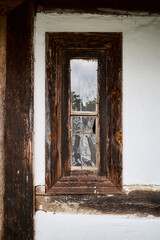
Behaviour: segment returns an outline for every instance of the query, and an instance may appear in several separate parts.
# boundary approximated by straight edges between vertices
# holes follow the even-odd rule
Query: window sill
[[[131,214],[135,214],[139,216],[145,217],[149,215],[152,215],[156,217],[160,217],[160,195],[158,191],[132,191],[128,193],[122,192],[122,194],[109,194],[104,195],[94,194],[75,194],[53,195],[45,194],[44,190],[44,186],[37,186],[36,189],[36,211],[40,210],[45,211],[66,213],[77,214]]]
[[[87,176],[77,175],[75,176],[71,176],[61,177],[47,192],[47,194],[93,194],[121,194],[121,191],[117,189],[117,188],[109,179],[104,176]]]

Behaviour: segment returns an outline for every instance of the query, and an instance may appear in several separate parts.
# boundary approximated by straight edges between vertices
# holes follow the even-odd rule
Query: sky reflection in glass
[[[97,60],[89,60],[89,61],[85,59],[72,59],[70,63],[71,67],[71,99],[72,111],[89,111],[93,112],[96,111],[96,107],[97,89]]]

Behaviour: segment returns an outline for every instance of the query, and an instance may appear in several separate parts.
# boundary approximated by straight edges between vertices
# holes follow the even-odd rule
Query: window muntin
[[[98,133],[97,129],[98,113],[98,84],[97,73],[98,69],[97,59],[70,59],[70,77],[71,95],[70,93],[71,99],[71,111],[70,115],[71,117],[70,121],[71,125],[71,169],[75,167],[83,169],[89,167],[97,167],[98,147]],[[93,116],[87,116],[91,114]]]

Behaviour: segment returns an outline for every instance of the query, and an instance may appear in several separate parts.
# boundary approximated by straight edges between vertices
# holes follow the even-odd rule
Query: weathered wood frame
[[[66,114],[67,109],[66,108],[69,104],[69,94],[65,85],[67,83],[63,79],[64,72],[67,72],[68,67],[65,63],[63,54],[65,50],[73,53],[76,49],[79,53],[85,51],[95,52],[103,51],[105,54],[105,67],[102,69],[107,72],[105,81],[107,96],[100,94],[101,102],[107,102],[101,105],[101,113],[103,112],[100,125],[106,125],[106,131],[101,130],[101,135],[103,135],[106,140],[105,148],[103,143],[101,150],[104,159],[101,159],[100,175],[106,175],[110,183],[114,189],[112,192],[118,192],[117,188],[122,190],[122,118],[121,114],[122,98],[122,33],[46,33],[46,142],[45,146],[46,158],[46,193],[50,194],[59,193],[93,193],[94,191],[73,191],[73,187],[67,190],[64,187],[62,191],[54,191],[53,185],[55,186],[60,179],[64,182],[64,177],[67,177],[69,181],[74,179],[73,175],[70,177],[70,171],[68,163],[68,156],[69,148],[65,147],[69,136],[68,114]],[[109,184],[105,185],[105,190],[101,187],[98,192],[104,194],[109,192],[106,187]],[[94,180],[103,182],[102,178]],[[68,104],[64,107],[64,103],[68,102]],[[78,179],[78,183],[83,180]],[[88,182],[86,182],[86,187],[87,189]],[[65,109],[65,114],[63,113],[63,109]]]
[[[132,191],[127,194],[125,193],[121,194],[109,195],[69,195],[47,196],[42,193],[37,195],[36,200],[36,210],[46,211],[53,212],[61,212],[75,214],[115,214],[119,215],[130,214],[136,215],[140,217],[145,217],[149,215],[152,215],[156,217],[160,217],[160,193],[152,190],[150,191],[140,190],[142,191]]]
[[[4,134],[5,106],[4,107],[5,98],[6,78],[6,47],[7,27],[7,20],[6,16],[0,16],[0,154],[1,152],[0,157],[0,240],[2,237],[3,226],[4,212],[4,198],[3,200],[4,192],[4,167]]]
[[[26,1],[15,9],[8,13],[7,18],[6,54],[6,77],[5,100],[4,132],[4,188],[4,208],[3,231],[2,239],[30,240],[34,238],[34,228],[33,221],[34,207],[33,184],[33,113],[33,85],[34,81],[33,74],[33,44],[34,22],[34,6],[32,0]]]
[[[99,139],[99,123],[98,125],[99,119],[99,85],[100,80],[98,78],[98,71],[99,71],[104,68],[103,67],[101,68],[100,66],[100,60],[98,56],[99,54],[100,56],[100,51],[97,52],[97,51],[75,50],[70,52],[70,50],[64,50],[64,53],[65,51],[67,55],[67,59],[69,57],[68,61],[70,61],[70,64],[72,60],[75,60],[82,59],[86,61],[96,61],[97,63],[97,70],[96,68],[97,76],[97,80],[96,78],[97,86],[97,93],[95,105],[95,111],[78,111],[72,110],[71,101],[70,102],[70,130],[71,128],[70,135],[70,153],[72,152],[72,138],[73,134],[72,127],[72,122],[71,118],[74,117],[95,117],[95,127],[96,146],[96,162],[95,166],[73,166],[72,161],[72,154],[70,154],[70,163],[71,168],[70,169],[71,171],[76,170],[81,170],[79,171],[86,170],[90,170],[94,171],[98,173],[100,156],[99,145],[98,143]],[[71,85],[71,83],[72,79],[71,78],[71,73],[70,75],[70,79],[68,79],[68,83],[69,81]],[[71,66],[70,67],[69,71],[71,72],[72,71]],[[102,79],[102,74],[100,74],[99,75]],[[101,61],[102,62],[106,63],[104,62],[106,61]],[[71,86],[70,87],[70,88],[72,92]],[[95,53],[95,57],[94,55],[93,53]],[[71,95],[70,98],[71,100]],[[76,56],[75,54],[76,52]],[[71,53],[71,57],[70,55]]]
[[[70,92],[70,60],[73,59],[83,58],[86,59],[97,59],[98,63],[98,83],[99,101],[104,103],[100,107],[98,115],[99,115],[99,127],[100,125],[99,137],[101,144],[99,144],[101,149],[99,149],[99,158],[101,161],[100,165],[101,169],[98,168],[97,172],[100,175],[106,175],[106,171],[105,164],[106,160],[104,154],[103,149],[106,144],[106,130],[106,110],[105,112],[106,106],[106,83],[106,73],[105,75],[106,63],[105,54],[104,50],[94,50],[82,49],[74,50],[71,49],[67,50],[62,50],[63,55],[62,82],[62,92],[65,94],[62,97],[62,153],[62,161],[67,165],[67,169],[68,175],[74,174],[70,165],[71,160],[70,151],[70,133],[69,129],[70,129]],[[87,116],[91,116],[91,112],[90,114],[83,112],[79,112],[79,115]],[[94,171],[95,169],[86,167],[85,169],[87,174],[87,170]],[[81,169],[80,170],[79,174],[83,175]],[[78,170],[78,167],[74,167],[75,170]],[[65,149],[69,149],[66,154]],[[96,115],[92,113],[92,117]],[[64,171],[64,177],[66,174]],[[68,117],[66,120],[66,115]],[[100,127],[103,126],[103,129]],[[63,170],[63,165],[62,168]]]

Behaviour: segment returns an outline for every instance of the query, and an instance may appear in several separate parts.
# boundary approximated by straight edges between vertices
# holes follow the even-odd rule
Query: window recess
[[[96,194],[119,193],[122,187],[122,127],[121,114],[122,94],[121,83],[122,61],[121,57],[122,47],[122,37],[121,33],[46,33],[46,148],[46,182],[45,186],[46,190],[46,194]]]
[[[71,171],[75,169],[76,170],[89,169],[89,166],[92,170],[98,168],[98,131],[97,127],[98,123],[98,85],[97,73],[98,69],[97,60],[93,58],[83,59],[71,59],[70,62],[70,98],[70,146],[71,148],[70,155]]]

